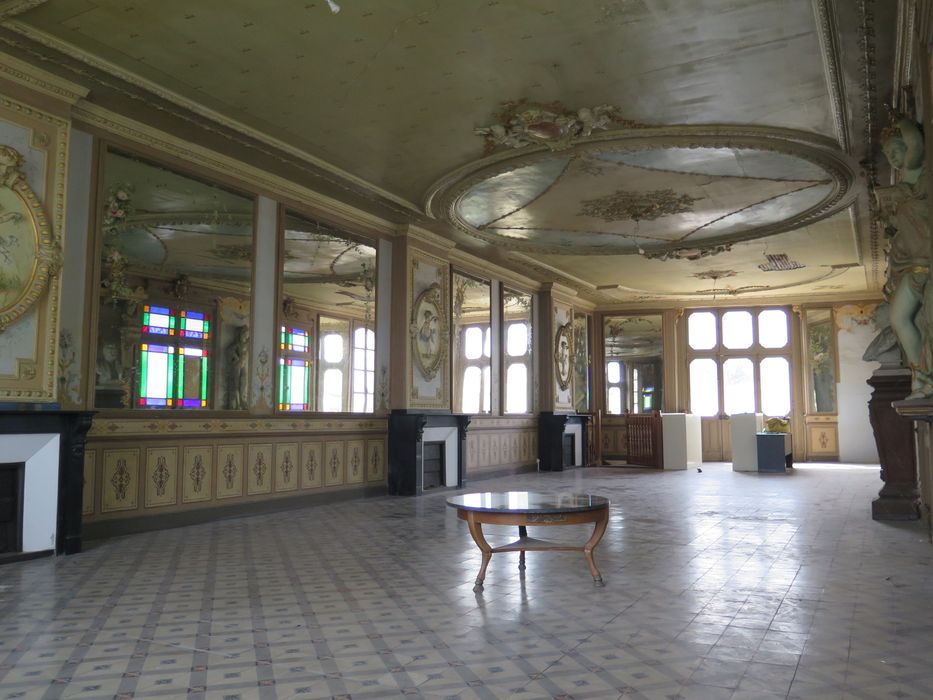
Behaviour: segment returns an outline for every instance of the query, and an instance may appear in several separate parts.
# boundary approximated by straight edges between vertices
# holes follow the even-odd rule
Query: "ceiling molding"
[[[89,90],[77,84],[61,78],[6,53],[0,51],[0,76],[40,93],[65,103],[70,106],[87,97]]]
[[[561,156],[579,156],[594,152],[623,152],[667,148],[741,148],[780,153],[797,157],[821,167],[833,181],[833,191],[819,203],[781,221],[737,233],[712,236],[699,243],[688,241],[674,241],[651,248],[652,253],[672,252],[682,248],[714,248],[756,239],[800,228],[830,216],[849,206],[859,191],[860,169],[833,139],[801,131],[777,127],[711,124],[707,125],[678,125],[598,133],[561,152]],[[524,252],[566,254],[567,249],[524,241],[513,241],[472,226],[458,214],[459,202],[473,187],[495,177],[555,156],[548,148],[538,146],[492,155],[461,166],[436,182],[425,197],[425,213],[433,218],[447,220],[459,230],[486,243],[512,251]],[[576,255],[632,254],[636,249],[587,248],[582,246],[573,250]]]
[[[860,267],[858,263],[825,265],[814,268],[823,270],[814,276],[803,280],[774,285],[750,285],[733,289],[726,287],[721,288],[699,289],[686,292],[668,292],[645,289],[628,286],[622,284],[614,285],[615,290],[634,294],[651,296],[660,299],[687,299],[695,297],[712,297],[721,296],[733,298],[750,294],[769,293],[824,281],[834,278],[853,268]]]
[[[510,286],[516,286],[536,292],[541,286],[541,282],[503,266],[491,262],[487,259],[476,255],[468,251],[458,248],[454,248],[449,251],[448,257],[451,264],[462,270],[486,279],[495,278]]]
[[[904,88],[912,84],[912,63],[914,47],[914,35],[916,12],[916,0],[898,0],[898,10],[895,46],[892,90],[894,105],[902,111],[912,108],[914,106],[904,104]]]
[[[173,116],[229,138],[228,134],[210,126],[217,125],[247,139],[236,141],[239,146],[259,150],[268,156],[303,169],[313,168],[312,174],[329,180],[331,184],[345,188],[348,182],[400,207],[408,214],[420,213],[416,204],[383,189],[311,154],[199,103],[83,50],[18,20],[12,20],[2,25],[23,37],[79,62],[94,70],[82,72],[82,76],[136,100],[143,100],[154,108],[166,110]],[[97,72],[114,78],[136,89],[135,91],[103,80]],[[152,104],[152,94],[177,108],[172,110]],[[49,61],[67,70],[74,69],[51,56],[43,56],[42,60]],[[250,141],[269,147],[261,150]],[[192,115],[201,118],[195,120]]]
[[[839,44],[839,37],[836,19],[834,0],[812,0],[825,75],[835,129],[840,146],[847,153],[852,154],[852,146],[849,127],[846,95]]]
[[[318,210],[324,215],[377,231],[385,235],[394,232],[394,225],[380,218],[357,209],[338,200],[324,196],[289,180],[244,163],[234,158],[191,143],[83,100],[74,107],[73,116],[76,121],[126,140],[164,153],[169,156],[214,172],[223,173],[240,181],[246,190],[273,193],[276,197],[301,202]]]
[[[13,17],[35,8],[47,2],[49,0],[4,0],[0,2],[0,24]]]

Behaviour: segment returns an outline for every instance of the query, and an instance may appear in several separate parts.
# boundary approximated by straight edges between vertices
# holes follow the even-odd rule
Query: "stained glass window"
[[[147,342],[140,343],[140,374],[138,403],[139,407],[170,408],[206,408],[208,404],[209,361],[207,348],[198,346],[209,339],[210,324],[206,314],[189,310],[176,311],[166,307],[146,305],[143,310],[142,334],[165,336],[165,342],[175,344],[155,344]],[[180,338],[185,338],[186,344],[180,345]]]
[[[310,343],[310,335],[308,331],[300,328],[287,328],[282,325],[280,333],[280,349],[295,352],[300,352],[304,353],[308,352]]]
[[[310,361],[296,358],[279,358],[279,384],[278,404],[279,410],[290,411],[306,411],[310,409],[309,383],[310,379]]]
[[[182,337],[196,339],[209,339],[209,320],[206,314],[184,310],[180,312],[180,330],[179,335]]]
[[[207,349],[184,347],[178,352],[178,406],[185,408],[203,408],[207,406],[208,355]]]
[[[311,411],[310,394],[310,360],[303,357],[309,355],[311,332],[305,328],[289,327],[282,325],[280,329],[280,348],[282,355],[279,360],[278,395],[278,408],[282,411]]]
[[[174,336],[176,331],[176,321],[174,313],[171,308],[145,305],[143,311],[143,323],[142,332],[150,334],[161,335]]]
[[[141,364],[139,406],[147,407],[173,407],[174,400],[175,347],[142,343],[141,348]]]

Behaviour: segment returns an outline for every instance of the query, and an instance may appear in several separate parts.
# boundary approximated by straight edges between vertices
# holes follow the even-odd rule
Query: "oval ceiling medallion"
[[[677,126],[602,133],[557,154],[540,146],[497,154],[459,168],[431,187],[424,206],[431,217],[446,219],[465,232],[497,246],[526,252],[588,254],[642,254],[648,257],[694,259],[726,250],[733,244],[801,227],[830,216],[849,205],[854,195],[857,168],[833,141],[813,134],[777,128],[722,126]]]

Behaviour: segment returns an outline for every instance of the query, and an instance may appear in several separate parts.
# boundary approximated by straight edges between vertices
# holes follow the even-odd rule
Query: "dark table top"
[[[563,513],[592,511],[607,507],[609,502],[608,498],[588,494],[570,493],[546,493],[523,491],[510,491],[508,492],[486,492],[465,494],[448,498],[446,504],[461,510],[491,512],[532,513]]]

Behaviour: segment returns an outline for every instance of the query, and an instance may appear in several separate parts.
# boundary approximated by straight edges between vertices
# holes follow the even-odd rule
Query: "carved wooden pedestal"
[[[884,482],[878,497],[872,503],[872,517],[876,520],[913,520],[919,518],[919,495],[917,483],[916,453],[913,421],[899,415],[891,403],[905,398],[910,392],[911,377],[909,372],[889,372],[879,371],[866,381],[874,389],[869,404],[869,413],[881,464],[881,478]]]

